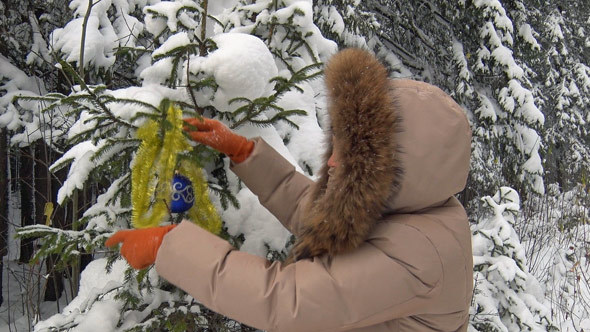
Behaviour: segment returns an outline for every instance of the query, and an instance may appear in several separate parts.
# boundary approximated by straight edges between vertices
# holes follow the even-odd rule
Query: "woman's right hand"
[[[189,126],[185,126],[184,129],[194,141],[207,145],[218,151],[227,155],[235,163],[239,163],[246,159],[250,154],[254,147],[254,143],[242,136],[234,133],[224,124],[217,120],[206,118],[189,118],[184,120]]]

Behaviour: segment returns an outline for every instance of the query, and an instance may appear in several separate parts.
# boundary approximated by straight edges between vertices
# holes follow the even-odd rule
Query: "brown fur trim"
[[[393,96],[386,68],[371,54],[361,49],[346,49],[333,56],[329,61],[325,69],[325,78],[328,95],[328,106],[335,146],[330,146],[324,160],[329,158],[333,148],[338,150],[340,155],[339,165],[333,170],[334,174],[328,174],[329,169],[325,162],[320,174],[320,178],[314,187],[311,200],[304,217],[305,228],[292,249],[291,256],[295,260],[313,257],[326,254],[330,257],[353,250],[365,241],[374,225],[381,217],[387,203],[396,192],[400,182],[401,172],[397,158],[398,148],[395,141],[395,134],[398,130],[399,119],[395,111]]]

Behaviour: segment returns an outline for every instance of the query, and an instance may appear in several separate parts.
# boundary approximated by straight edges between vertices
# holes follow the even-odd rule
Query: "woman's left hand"
[[[166,226],[161,226],[141,229],[125,230],[118,231],[105,242],[106,247],[113,247],[122,242],[120,250],[121,254],[134,269],[143,269],[154,263],[163,238],[172,229],[177,225],[168,225]]]

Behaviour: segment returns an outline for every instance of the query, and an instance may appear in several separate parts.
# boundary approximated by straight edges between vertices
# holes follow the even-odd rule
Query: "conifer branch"
[[[195,108],[199,114],[200,115],[202,116],[204,111],[202,108],[199,108],[196,99],[194,92],[191,87],[190,83],[190,53],[187,57],[187,67],[186,71],[187,79],[187,89],[192,100]]]
[[[100,98],[89,88],[82,78],[82,77],[77,74],[70,65],[70,64],[63,60],[60,60],[59,62],[64,70],[69,74],[73,76],[76,82],[88,93],[91,98],[91,101],[94,105],[99,107],[104,113],[108,115],[109,119],[117,123],[129,128],[136,128],[135,126],[127,122],[120,119],[113,114],[107,106],[100,102]]]
[[[267,39],[267,43],[269,47],[270,46],[272,41],[272,37],[274,33],[275,27],[275,25],[274,21],[276,21],[276,18],[273,18],[273,21],[270,26],[269,30],[269,34]],[[274,0],[273,3],[274,10],[276,11],[278,6],[277,1],[278,0]]]

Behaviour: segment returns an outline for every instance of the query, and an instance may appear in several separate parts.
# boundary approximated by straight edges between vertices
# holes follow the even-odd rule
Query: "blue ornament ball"
[[[195,198],[193,189],[191,181],[186,177],[179,174],[175,174],[172,181],[171,200],[171,212],[176,213],[180,213],[184,212],[188,210],[192,207]]]

